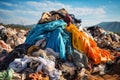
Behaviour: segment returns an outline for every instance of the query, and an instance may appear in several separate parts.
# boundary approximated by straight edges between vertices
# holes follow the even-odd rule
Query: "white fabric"
[[[58,57],[59,55],[60,54],[54,51],[52,51],[54,50],[50,48],[46,48],[45,50],[48,55],[53,55],[54,57]]]
[[[29,59],[25,58],[18,58],[20,59],[15,59],[14,61],[9,64],[9,67],[13,69],[14,71],[19,72],[27,67],[27,63],[29,62]]]
[[[15,59],[14,61],[9,64],[9,67],[13,69],[14,71],[19,72],[27,67],[27,63],[31,62],[33,60],[37,61],[41,63],[38,67],[37,70],[37,72],[43,70],[44,72],[45,73],[49,75],[51,79],[52,80],[59,80],[60,79],[61,71],[58,71],[55,67],[55,63],[53,61],[40,57],[32,57],[24,56],[24,58]]]

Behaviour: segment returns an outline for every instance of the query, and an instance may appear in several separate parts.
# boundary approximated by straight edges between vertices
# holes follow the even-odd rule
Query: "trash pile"
[[[25,39],[26,39],[25,34],[28,32],[24,30],[19,30],[21,31],[17,32],[16,29],[7,28],[1,25],[0,28],[0,46],[1,44],[0,48],[0,52],[4,49],[8,51],[11,51],[13,47],[14,48],[15,46],[19,46],[17,45],[24,43]]]
[[[0,29],[0,36],[1,40],[0,49],[0,80],[86,80],[105,79],[110,78],[115,80],[120,79],[119,73],[120,74],[119,68],[120,70],[120,37],[116,34],[109,32],[106,31],[101,28],[97,27],[92,27],[84,29],[79,29],[80,27],[81,20],[76,18],[73,14],[69,14],[65,9],[60,9],[60,10],[48,12],[44,12],[41,18],[38,22],[38,24],[27,34],[27,32],[27,31],[22,30],[19,33],[14,30],[4,28],[3,25]],[[25,38],[26,33],[27,35],[27,36]],[[116,75],[114,77],[113,74],[114,74]],[[110,72],[112,75],[109,74]]]
[[[120,36],[114,33],[109,31],[105,31],[105,30],[97,26],[93,26],[95,27],[90,27],[87,29],[90,34],[91,32],[92,37],[94,37],[94,39],[97,43],[100,48],[103,48],[113,50],[120,51]],[[102,45],[101,46],[101,44],[102,44]]]

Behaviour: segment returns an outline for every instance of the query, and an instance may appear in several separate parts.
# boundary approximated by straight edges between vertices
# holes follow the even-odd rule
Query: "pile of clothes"
[[[109,31],[105,31],[104,29],[99,27],[100,26],[94,26],[90,27],[87,29],[90,34],[94,37],[94,39],[97,43],[100,48],[104,48],[113,50],[120,51],[119,49],[120,45],[120,36],[119,35]]]
[[[24,30],[16,31],[16,29],[8,28],[5,27],[1,25],[0,28],[0,52],[4,49],[10,52],[13,47],[14,49],[14,47],[19,45],[20,44],[24,43],[26,38],[25,34],[28,32]]]
[[[45,12],[43,13],[41,18],[38,22],[38,23],[28,34],[25,41],[23,41],[25,42],[15,46],[13,50],[8,53],[4,51],[1,52],[1,54],[7,54],[5,58],[1,59],[3,57],[0,57],[1,60],[0,65],[0,74],[4,74],[6,76],[0,76],[0,79],[6,79],[8,80],[13,79],[36,80],[72,80],[89,79],[92,77],[87,75],[90,75],[96,72],[96,70],[100,72],[101,75],[105,74],[105,70],[107,67],[105,66],[111,66],[113,61],[114,61],[118,62],[119,58],[118,56],[113,59],[113,55],[107,50],[101,48],[103,47],[98,46],[96,42],[95,41],[94,36],[90,36],[90,34],[93,35],[90,30],[93,30],[91,29],[87,29],[87,31],[81,30],[79,30],[81,20],[76,18],[73,14],[69,14],[65,9],[61,9],[57,11]],[[16,73],[23,74],[24,74],[24,78],[22,77],[15,76]]]

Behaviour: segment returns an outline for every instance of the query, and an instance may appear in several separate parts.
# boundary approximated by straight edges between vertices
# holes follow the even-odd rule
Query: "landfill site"
[[[0,26],[0,80],[120,80],[120,35],[116,33],[109,31],[103,29],[102,27],[98,26],[85,27],[81,27],[82,20],[81,19],[77,19],[74,14],[70,14],[65,8],[59,10],[47,12],[43,12],[39,21],[38,22],[32,29],[26,30],[21,29],[18,31],[15,29],[1,25]]]

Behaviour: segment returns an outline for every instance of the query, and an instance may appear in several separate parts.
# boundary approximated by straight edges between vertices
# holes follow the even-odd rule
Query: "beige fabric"
[[[53,11],[49,12],[45,12],[43,13],[41,18],[38,22],[38,24],[52,21],[57,20],[62,18],[57,14],[52,15],[51,12]],[[54,12],[56,12],[63,13],[61,14],[66,15],[68,12],[63,8]]]

